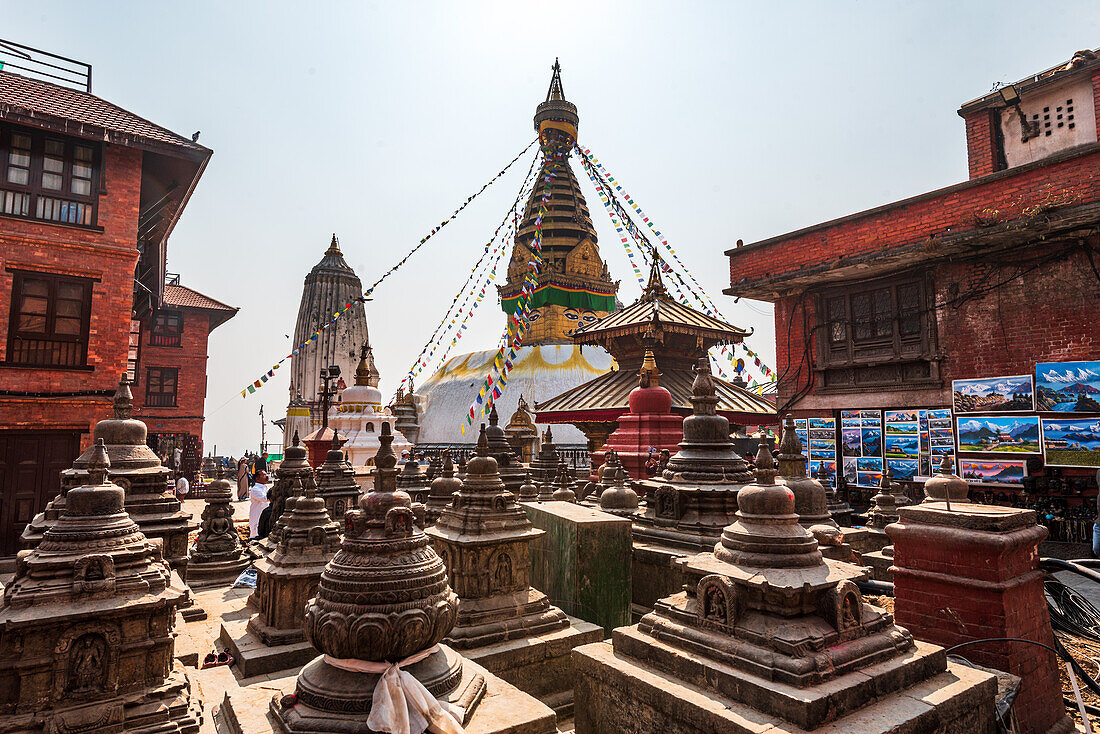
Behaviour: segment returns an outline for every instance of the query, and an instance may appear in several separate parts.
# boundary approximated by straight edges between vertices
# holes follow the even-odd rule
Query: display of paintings
[[[824,484],[829,484],[835,487],[837,482],[836,471],[837,473],[837,462],[835,461],[813,461],[809,462],[809,473],[811,478],[817,479]]]
[[[808,441],[804,444],[809,462],[807,468],[811,477],[815,477],[824,483],[836,487],[836,465],[837,457],[836,434],[836,418],[808,418],[807,423]]]
[[[905,481],[912,481],[914,476],[918,473],[918,459],[899,459],[889,458],[885,461],[891,472],[893,479]]]
[[[882,412],[877,410],[850,410],[841,412],[841,452],[844,475],[847,482],[858,486],[877,487],[881,480],[883,440]]]
[[[1046,464],[1050,466],[1069,467],[1100,467],[1100,417],[1082,418],[1043,418],[1041,422]]]
[[[1035,395],[1036,411],[1044,412],[1100,413],[1100,361],[1077,362],[1036,363]]]
[[[1021,487],[1026,473],[1026,462],[1022,460],[976,459],[959,458],[959,473],[962,478],[971,483],[1002,486]]]
[[[1034,383],[1031,375],[980,378],[952,381],[954,413],[993,413],[1030,412],[1034,410]]]
[[[794,419],[795,428],[796,434],[804,447],[808,445],[809,440],[808,429],[808,419],[803,418],[801,419]]]
[[[960,452],[1032,454],[1041,454],[1039,417],[1035,416],[983,416],[979,417],[956,417],[958,447]]]

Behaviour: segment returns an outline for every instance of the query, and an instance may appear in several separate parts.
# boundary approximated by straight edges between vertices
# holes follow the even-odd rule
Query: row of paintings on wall
[[[966,453],[1045,455],[1045,465],[1059,467],[1100,467],[1100,417],[1076,418],[1050,418],[1035,416],[956,416],[959,452]]]
[[[1100,413],[1100,361],[1037,363],[1034,375],[1022,375],[955,380],[952,384],[953,407],[955,414],[980,413],[1017,413],[1040,412]]]
[[[808,459],[807,469],[809,476],[836,488],[836,426],[835,419],[830,417],[794,419],[796,433],[801,441]]]

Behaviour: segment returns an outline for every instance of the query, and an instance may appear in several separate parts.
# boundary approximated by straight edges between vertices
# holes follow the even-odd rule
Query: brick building
[[[18,61],[26,76],[0,70],[0,554],[12,553],[23,525],[58,492],[58,475],[89,442],[94,424],[110,414],[109,397],[125,371],[136,377],[139,415],[152,412],[149,396],[151,368],[163,395],[167,369],[176,369],[182,399],[173,410],[155,409],[172,431],[201,437],[202,395],[205,391],[206,334],[226,313],[224,305],[165,282],[167,241],[213,151],[90,94],[90,67],[74,88],[33,78],[33,59],[47,58],[52,77],[70,61],[23,47]],[[150,345],[151,331],[172,312],[182,316],[184,346],[173,351]]]
[[[963,105],[958,112],[965,122],[970,178],[964,182],[729,250],[731,284],[725,294],[774,302],[780,411],[792,410],[796,416],[833,416],[839,429],[841,410],[941,408],[952,406],[952,380],[986,376],[1034,374],[1036,363],[1100,359],[1100,144],[1096,141],[1100,108],[1100,58],[1086,50],[1064,63]]]

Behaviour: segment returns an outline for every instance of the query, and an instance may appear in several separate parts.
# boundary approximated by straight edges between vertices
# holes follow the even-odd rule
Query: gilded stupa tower
[[[569,161],[576,138],[579,119],[575,105],[564,98],[560,65],[555,61],[548,94],[535,111],[534,122],[545,157],[539,178],[527,202],[516,235],[506,283],[498,288],[502,308],[509,316],[515,312],[530,262],[535,261],[534,244],[548,176],[550,189],[541,223],[541,266],[527,310],[528,327],[508,378],[507,389],[495,402],[501,416],[514,414],[521,394],[533,404],[555,396],[609,371],[614,363],[609,353],[599,346],[579,346],[570,339],[573,331],[614,311],[618,283],[612,279],[597,247],[597,237],[586,202]],[[419,443],[470,443],[474,437],[461,434],[461,427],[481,382],[497,354],[496,348],[451,357],[416,393],[423,406]],[[586,437],[574,426],[564,425],[554,429],[562,445],[585,445]]]
[[[369,342],[367,322],[363,303],[355,301],[362,296],[363,287],[359,278],[343,258],[335,233],[321,260],[311,270],[305,279],[293,340],[295,346],[303,343],[349,302],[355,302],[352,308],[342,315],[331,327],[322,330],[318,337],[299,351],[291,360],[291,382],[292,408],[297,407],[300,413],[303,406],[296,406],[294,399],[299,394],[310,410],[311,428],[320,427],[319,376],[321,368],[336,364],[341,368],[341,379],[350,384],[359,360],[360,347]],[[290,445],[292,434],[285,436],[284,445]],[[303,438],[309,431],[299,433]]]
[[[551,189],[542,223],[542,268],[529,305],[529,327],[524,338],[525,345],[570,341],[572,332],[580,326],[594,322],[614,310],[618,283],[612,280],[597,246],[597,236],[585,200],[569,162],[579,122],[576,106],[564,98],[559,64],[556,59],[546,100],[537,107],[534,122],[543,150],[561,151],[562,158],[546,155],[538,182],[552,176]],[[537,229],[536,223],[545,191],[543,182],[535,186],[526,205],[507,272],[507,282],[498,288],[503,310],[510,315],[515,311],[529,263],[535,257],[532,251]]]

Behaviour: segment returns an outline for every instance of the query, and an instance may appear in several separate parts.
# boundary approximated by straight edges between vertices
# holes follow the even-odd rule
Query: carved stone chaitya
[[[451,456],[450,449],[444,449],[442,453],[442,462],[441,475],[432,480],[426,506],[426,524],[430,525],[435,523],[440,515],[451,502],[453,494],[462,487],[462,481],[455,477],[454,466]]]
[[[538,487],[532,480],[530,471],[525,471],[525,479],[519,490],[518,500],[522,502],[528,502],[537,501],[539,492]]]
[[[274,697],[270,707],[281,732],[339,732],[343,734],[368,734],[367,720],[372,706],[371,692],[382,674],[350,671],[345,661],[395,662],[437,646],[454,626],[458,612],[458,598],[448,585],[446,568],[417,524],[411,498],[396,487],[396,458],[391,447],[393,437],[388,425],[383,426],[375,464],[378,472],[373,490],[361,497],[358,508],[345,514],[345,534],[339,550],[322,572],[316,595],[305,610],[305,637],[323,654],[304,667],[298,676],[294,696]],[[402,667],[438,698],[461,690],[460,696],[469,718],[484,692],[485,681],[479,676],[464,675],[462,657],[441,644],[422,661]]]
[[[506,489],[499,474],[496,460],[488,454],[487,430],[483,423],[475,455],[467,464],[467,477],[434,526],[425,531],[447,566],[450,582],[460,599],[456,626],[447,635],[448,644],[485,665],[490,670],[532,694],[558,705],[556,697],[571,701],[572,676],[561,676],[562,670],[571,671],[567,660],[571,647],[603,636],[594,626],[572,619],[551,603],[544,593],[530,587],[530,542],[546,533],[534,527],[512,493]],[[535,659],[546,660],[539,673],[524,669]]]
[[[836,720],[835,731],[883,732],[905,730],[935,732],[990,731],[995,686],[991,674],[948,665],[940,647],[914,641],[907,631],[896,626],[891,615],[864,602],[856,582],[866,578],[866,572],[855,565],[824,559],[811,532],[799,524],[792,491],[775,482],[776,470],[766,443],[759,446],[755,482],[739,490],[737,520],[724,530],[714,550],[685,560],[685,590],[663,599],[635,626],[616,630],[613,645],[591,645],[574,653],[583,676],[585,699],[576,701],[576,733],[607,731],[617,721],[633,716],[669,733],[738,730],[734,723],[752,720],[754,730],[806,731]],[[910,703],[923,698],[933,702],[910,709]],[[919,724],[912,720],[919,709],[926,718]]]
[[[560,458],[553,440],[552,428],[548,426],[543,435],[542,442],[537,455],[530,463],[529,470],[532,481],[538,488],[538,501],[549,501],[555,488]]]
[[[503,428],[499,427],[499,417],[494,403],[489,415],[489,424],[486,428],[486,436],[488,444],[488,455],[496,460],[501,480],[509,491],[518,496],[520,487],[526,479],[526,469],[521,464],[516,451],[509,442]]]
[[[397,477],[397,485],[399,489],[409,494],[414,501],[421,501],[427,498],[430,488],[430,481],[425,467],[421,466],[418,460],[410,456],[403,466]]]
[[[326,455],[326,460],[315,472],[317,491],[318,496],[322,499],[331,518],[339,523],[347,510],[357,506],[360,491],[355,479],[355,471],[339,447],[338,437],[334,436],[332,447]]]
[[[933,501],[968,502],[969,490],[969,484],[963,479],[953,473],[954,465],[950,456],[944,455],[939,466],[939,471],[924,484],[924,490],[926,497],[925,501]]]
[[[577,498],[576,494],[572,487],[574,479],[566,463],[561,461],[558,468],[557,487],[551,495],[551,501],[577,502]]]
[[[416,444],[420,431],[418,409],[411,376],[407,394],[402,387],[398,389],[397,396],[392,407],[392,411],[395,418],[394,427],[412,445]]]
[[[872,506],[870,510],[868,524],[874,528],[883,529],[887,525],[898,521],[898,513],[891,472],[887,466],[882,473],[879,493],[872,497]]]
[[[603,511],[625,516],[632,516],[638,507],[639,501],[637,493],[626,485],[626,473],[621,465],[615,452],[608,452],[606,462],[601,468],[601,476],[610,483],[599,495],[599,508]]]
[[[217,478],[207,485],[200,529],[190,553],[188,567],[188,586],[196,588],[232,583],[251,562],[251,557],[243,547],[233,521],[233,508],[232,503],[235,498],[235,487],[226,478],[222,470]]]
[[[125,509],[147,538],[161,538],[164,558],[185,579],[188,557],[188,534],[199,526],[191,521],[192,515],[182,510],[180,501],[175,494],[171,470],[161,464],[160,460],[147,444],[147,428],[143,422],[132,418],[132,394],[124,374],[114,396],[114,417],[98,422],[94,430],[93,442],[103,439],[112,467],[112,479],[125,490]],[[88,462],[94,449],[90,448],[75,459],[71,468],[61,473],[61,492],[25,528],[21,539],[25,548],[33,548],[41,541],[46,530],[57,522],[65,508],[67,489],[82,485],[88,477]]]
[[[295,444],[285,449],[283,460],[275,471],[275,480],[269,490],[268,496],[271,510],[269,523],[271,528],[268,537],[258,542],[266,555],[272,552],[280,541],[284,525],[283,516],[293,505],[300,493],[307,487],[316,488],[315,474],[308,460],[308,449],[300,443],[299,436],[294,436]]]
[[[519,397],[517,408],[510,419],[504,430],[509,442],[516,454],[520,463],[528,463],[534,458],[535,450],[538,444],[539,435],[530,411],[531,410],[522,393]]]
[[[0,731],[59,734],[82,732],[132,732],[146,734],[199,732],[202,703],[193,698],[182,664],[174,660],[174,625],[177,608],[187,599],[187,592],[161,556],[159,548],[148,540],[124,508],[124,490],[105,478],[110,459],[102,436],[82,457],[81,484],[69,486],[61,513],[33,550],[20,552],[15,578],[5,589],[0,615]]]

